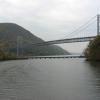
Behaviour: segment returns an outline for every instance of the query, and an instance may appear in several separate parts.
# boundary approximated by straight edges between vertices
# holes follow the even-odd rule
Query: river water
[[[90,63],[85,61],[85,59],[81,58],[82,59],[76,58],[72,58],[68,59],[36,59],[24,60],[8,61],[4,62],[0,62],[0,100],[100,100],[100,64],[98,63]]]

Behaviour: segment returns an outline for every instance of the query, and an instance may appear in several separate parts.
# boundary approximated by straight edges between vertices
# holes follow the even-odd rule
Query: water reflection
[[[23,98],[25,97],[23,97],[25,93],[20,95],[20,92],[25,90],[25,86],[30,86],[30,84],[28,84],[29,78],[28,73],[24,70],[24,66],[19,62],[21,64],[17,64],[17,62],[4,62],[6,63],[2,62],[4,63],[0,64],[0,100],[20,100],[21,97]],[[18,97],[19,95],[20,97]]]
[[[99,94],[100,96],[100,62],[89,62],[91,70],[92,75],[93,74],[95,82],[94,80],[94,83],[95,87]]]
[[[100,63],[91,63],[87,62],[83,59],[42,59],[34,60],[13,61],[5,62],[0,62],[0,100],[100,100]]]

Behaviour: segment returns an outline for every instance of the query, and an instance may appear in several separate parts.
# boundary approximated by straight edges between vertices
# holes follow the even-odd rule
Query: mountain
[[[18,54],[21,55],[58,55],[69,54],[68,52],[63,49],[59,47],[54,45],[44,46],[35,46],[31,44],[42,42],[44,42],[43,40],[34,35],[29,31],[18,25],[13,23],[0,23],[0,41],[1,43],[5,43],[7,44],[6,49],[15,54],[16,54],[17,50],[18,52]]]

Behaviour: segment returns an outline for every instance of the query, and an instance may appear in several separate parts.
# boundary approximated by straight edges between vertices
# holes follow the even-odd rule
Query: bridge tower
[[[97,18],[97,35],[100,35],[100,15],[98,13]]]

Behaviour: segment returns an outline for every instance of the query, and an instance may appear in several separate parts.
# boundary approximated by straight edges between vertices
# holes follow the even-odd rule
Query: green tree
[[[84,53],[88,61],[89,60],[100,61],[100,36],[97,36],[94,40],[90,41],[90,42]]]

